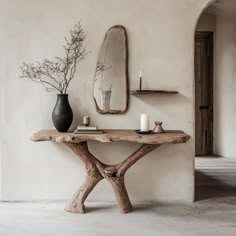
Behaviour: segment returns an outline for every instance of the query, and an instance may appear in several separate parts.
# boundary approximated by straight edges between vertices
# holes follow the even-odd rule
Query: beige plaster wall
[[[236,18],[232,17],[222,16],[218,15],[216,19],[216,40],[215,61],[215,65],[214,96],[214,145],[215,153],[221,156],[228,157],[236,158],[235,140],[236,124],[235,120],[236,114],[236,98],[235,100],[236,76],[236,31],[235,26]]]
[[[92,52],[82,65],[70,87],[70,101],[75,114],[73,128],[77,125],[83,115],[90,115],[93,122],[97,124],[102,128],[139,128],[139,114],[145,112],[149,113],[151,127],[155,120],[163,120],[165,129],[181,129],[193,136],[194,127],[193,106],[193,38],[197,17],[210,0],[108,0],[69,0],[65,1],[47,0],[1,0],[0,17],[0,63],[1,67],[0,106],[0,119],[1,130],[0,139],[2,171],[2,199],[9,200],[67,199],[83,181],[84,173],[82,163],[76,159],[75,155],[63,146],[55,143],[34,143],[29,140],[32,132],[44,128],[53,128],[51,120],[51,112],[55,103],[56,95],[47,93],[39,86],[28,80],[19,79],[20,72],[19,67],[23,61],[29,62],[39,60],[45,57],[49,58],[62,53],[61,46],[64,38],[74,23],[80,20],[87,34],[87,46]],[[144,88],[154,88],[178,90],[181,95],[173,96],[149,96],[142,98],[131,97],[129,110],[126,115],[104,116],[96,113],[92,95],[93,79],[98,52],[106,31],[114,24],[121,24],[126,27],[129,39],[129,49],[130,57],[129,64],[131,89],[138,88],[139,69],[143,70]],[[186,144],[176,145],[164,145],[136,164],[127,175],[126,180],[131,199],[136,200],[185,201],[192,201],[194,189],[193,152],[193,139]],[[90,149],[104,161],[110,163],[116,163],[136,149],[139,145],[130,143],[118,143],[110,144],[90,143]],[[95,190],[89,199],[104,200],[115,200],[109,185],[104,181]]]

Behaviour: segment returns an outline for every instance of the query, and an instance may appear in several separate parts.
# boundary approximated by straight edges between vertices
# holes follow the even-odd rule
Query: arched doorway
[[[204,157],[196,159],[195,195],[197,199],[226,196],[236,196],[236,148],[234,142],[236,130],[236,122],[234,118],[236,115],[236,95],[235,91],[236,85],[236,30],[234,26],[236,22],[236,2],[233,0],[223,0],[221,1],[216,1],[205,10],[200,17],[196,27],[195,38],[195,154]]]

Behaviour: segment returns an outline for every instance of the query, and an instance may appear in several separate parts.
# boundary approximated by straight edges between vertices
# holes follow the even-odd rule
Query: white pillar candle
[[[140,125],[140,131],[149,131],[149,118],[148,114],[141,114]]]
[[[140,79],[142,76],[142,71],[140,69]]]

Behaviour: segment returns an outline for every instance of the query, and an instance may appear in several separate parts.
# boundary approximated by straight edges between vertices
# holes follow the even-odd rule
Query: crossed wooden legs
[[[131,166],[148,153],[160,146],[161,145],[156,145],[144,144],[135,152],[120,163],[115,165],[107,165],[101,162],[89,152],[87,142],[82,142],[77,144],[71,143],[66,143],[66,145],[74,151],[85,164],[87,174],[84,182],[78,191],[74,195],[68,203],[65,208],[65,210],[70,212],[77,213],[85,213],[85,208],[84,203],[87,197],[100,180],[104,178],[108,180],[111,184],[113,188],[121,213],[127,213],[132,211],[132,205],[129,198],[125,185],[124,178],[125,173]]]

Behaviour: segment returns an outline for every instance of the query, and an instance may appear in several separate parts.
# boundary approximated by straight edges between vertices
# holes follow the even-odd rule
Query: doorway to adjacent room
[[[196,31],[195,36],[195,155],[200,156],[204,155],[204,156],[213,154],[213,32],[206,32]]]

